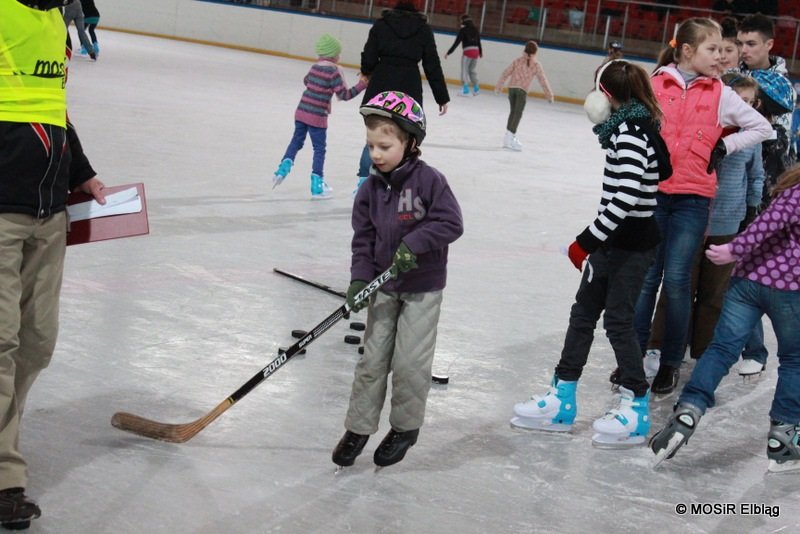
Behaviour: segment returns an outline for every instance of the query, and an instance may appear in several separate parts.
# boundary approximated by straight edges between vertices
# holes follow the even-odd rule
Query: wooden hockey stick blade
[[[184,443],[192,438],[234,404],[232,399],[228,398],[215,407],[211,412],[193,422],[182,424],[170,424],[157,422],[137,415],[125,412],[117,412],[112,417],[111,424],[116,428],[142,436],[162,441],[174,443]]]
[[[153,439],[175,443],[184,443],[193,437],[223,413],[273,374],[292,358],[329,329],[352,309],[346,302],[315,327],[274,359],[210,412],[197,420],[183,424],[170,424],[158,422],[125,412],[117,412],[112,417],[111,423],[115,428]],[[358,304],[367,299],[389,280],[393,278],[391,267],[373,280],[354,297],[354,302]]]

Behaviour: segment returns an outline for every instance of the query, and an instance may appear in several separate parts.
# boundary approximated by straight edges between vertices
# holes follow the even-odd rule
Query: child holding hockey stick
[[[282,183],[292,168],[296,155],[303,146],[307,134],[310,138],[313,146],[313,158],[310,190],[312,199],[330,199],[332,190],[324,180],[324,168],[328,119],[333,95],[344,101],[352,99],[366,88],[366,81],[362,77],[354,87],[349,89],[337,64],[341,50],[341,43],[329,34],[324,34],[317,42],[315,47],[318,59],[304,79],[306,88],[295,112],[295,128],[294,133],[280,164],[273,177],[273,189]]]
[[[353,225],[351,280],[346,299],[354,312],[367,304],[353,299],[371,279],[391,265],[399,275],[369,300],[367,327],[364,337],[364,353],[357,364],[345,425],[346,431],[333,452],[332,461],[340,466],[351,466],[371,436],[378,430],[379,417],[385,400],[388,375],[392,375],[390,430],[373,454],[377,466],[387,466],[401,461],[409,448],[415,444],[423,422],[432,366],[442,294],[446,283],[448,246],[464,233],[460,208],[444,176],[421,160],[419,146],[425,137],[426,121],[421,105],[405,93],[390,90],[377,95],[359,109],[365,120],[373,172],[357,191],[351,220]]]
[[[712,342],[695,367],[690,379],[684,387],[667,426],[651,438],[650,445],[656,456],[656,465],[669,458],[692,436],[701,417],[715,402],[714,393],[721,380],[736,362],[755,324],[766,314],[771,320],[778,342],[778,379],[769,416],[771,421],[767,444],[770,471],[800,470],[800,166],[796,164],[781,176],[772,192],[774,196],[768,208],[757,217],[745,231],[728,244],[711,245],[705,256],[718,265],[736,262],[730,284]]]
[[[646,273],[654,258],[660,237],[654,216],[655,196],[660,179],[667,178],[672,173],[668,151],[658,132],[661,112],[646,72],[640,67],[624,60],[613,60],[603,65],[597,74],[596,89],[586,99],[585,107],[601,145],[606,151],[603,191],[597,217],[568,248],[569,259],[578,270],[587,262],[572,309],[563,349],[548,393],[514,405],[513,427],[559,432],[570,431],[577,413],[576,388],[589,354],[597,321],[604,313],[604,325],[620,370],[619,405],[594,422],[593,444],[600,447],[623,448],[643,443],[649,430],[648,389],[641,352],[633,326],[634,307]]]

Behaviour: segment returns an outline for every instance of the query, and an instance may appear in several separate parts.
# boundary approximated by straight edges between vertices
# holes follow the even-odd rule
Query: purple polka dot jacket
[[[800,185],[795,185],[776,196],[765,210],[738,236],[731,243],[731,252],[738,260],[732,276],[745,278],[775,289],[789,291],[800,291]]]

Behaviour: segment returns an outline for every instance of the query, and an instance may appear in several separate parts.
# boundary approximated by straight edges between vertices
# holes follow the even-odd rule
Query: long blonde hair
[[[686,44],[695,49],[710,36],[716,34],[722,35],[722,29],[719,23],[710,18],[696,17],[685,20],[679,26],[675,38],[670,43],[660,54],[657,62],[656,69],[671,63],[679,63],[682,58],[682,46]]]

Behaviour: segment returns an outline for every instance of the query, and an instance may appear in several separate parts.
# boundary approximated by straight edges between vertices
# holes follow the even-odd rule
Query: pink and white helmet
[[[396,91],[386,91],[376,95],[360,108],[360,112],[363,116],[378,115],[390,118],[415,139],[418,147],[426,135],[426,118],[421,105],[412,97],[402,92]]]

